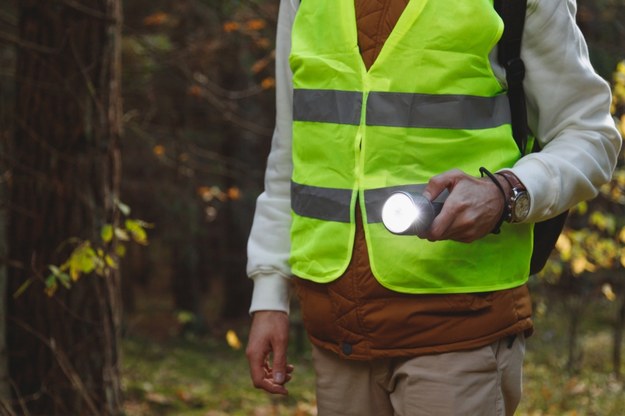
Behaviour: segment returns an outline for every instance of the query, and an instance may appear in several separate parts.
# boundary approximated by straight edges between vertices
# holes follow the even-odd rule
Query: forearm
[[[248,243],[248,259],[247,270],[248,276],[254,280],[254,291],[250,312],[261,310],[275,310],[288,312],[290,268],[288,262],[290,250],[290,230],[291,218],[290,185],[292,170],[291,148],[292,132],[292,76],[288,61],[290,49],[291,28],[296,9],[295,2],[290,0],[281,0],[277,33],[276,58],[276,126],[272,140],[272,146],[268,160],[265,176],[265,189],[258,199],[252,228]]]

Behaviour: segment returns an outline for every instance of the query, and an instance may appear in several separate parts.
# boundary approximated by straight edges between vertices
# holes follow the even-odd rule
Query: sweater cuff
[[[251,304],[249,312],[251,314],[258,311],[282,311],[289,314],[290,310],[290,283],[288,278],[278,274],[267,274],[259,273],[250,277],[254,280],[254,287]]]

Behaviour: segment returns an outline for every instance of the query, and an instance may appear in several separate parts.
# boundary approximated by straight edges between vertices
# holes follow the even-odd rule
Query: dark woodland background
[[[274,120],[274,41],[278,0],[1,0],[0,5],[0,295],[4,301],[0,324],[0,413],[9,415],[182,414],[314,414],[314,397],[296,305],[294,309],[294,352],[301,353],[303,389],[285,403],[251,392],[240,348],[245,337],[252,284],[245,275],[246,245],[256,198],[261,191]],[[544,335],[536,335],[536,346],[556,347],[557,365],[527,369],[538,380],[554,379],[542,370],[568,374],[562,384],[528,388],[527,414],[614,414],[625,407],[621,374],[624,370],[622,332],[625,327],[625,172],[621,164],[610,184],[605,186],[597,200],[577,206],[546,270],[531,280],[537,318],[545,321]],[[578,0],[578,24],[586,36],[595,70],[614,87],[614,116],[619,124],[625,109],[625,1],[619,0]],[[157,375],[175,354],[171,348],[184,348],[188,352],[167,371],[202,369],[201,374],[185,375],[184,388],[166,389]],[[208,384],[206,395],[190,388],[217,380],[231,368],[239,369],[236,381]],[[595,347],[605,353],[599,363],[588,366]],[[603,393],[600,405],[592,398]],[[227,398],[214,399],[215,390]]]

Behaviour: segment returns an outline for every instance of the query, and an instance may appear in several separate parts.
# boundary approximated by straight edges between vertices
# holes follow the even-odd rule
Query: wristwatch
[[[521,222],[526,219],[530,208],[530,197],[525,187],[511,171],[502,171],[495,173],[501,176],[507,181],[511,188],[511,194],[508,200],[507,218],[504,220],[510,223],[516,223]]]

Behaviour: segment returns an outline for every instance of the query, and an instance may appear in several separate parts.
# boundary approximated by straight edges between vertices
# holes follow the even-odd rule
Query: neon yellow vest
[[[481,165],[492,171],[513,165],[520,155],[511,133],[509,108],[504,90],[493,74],[488,55],[502,34],[503,24],[489,0],[447,2],[420,0],[410,1],[371,68],[366,70],[358,48],[354,0],[318,0],[302,2],[294,21],[290,62],[293,73],[293,151],[291,253],[290,261],[294,275],[318,282],[330,282],[343,274],[351,258],[355,227],[355,209],[361,209],[372,271],[383,287],[406,293],[466,293],[498,290],[518,286],[527,280],[532,249],[532,229],[530,225],[504,224],[500,235],[489,235],[471,244],[446,241],[432,243],[417,237],[392,235],[381,223],[381,207],[387,196],[396,189],[419,190],[433,176],[455,167],[476,176]]]

